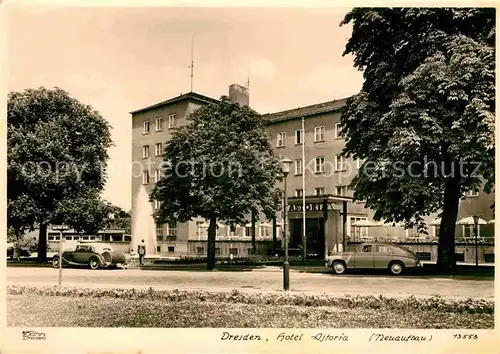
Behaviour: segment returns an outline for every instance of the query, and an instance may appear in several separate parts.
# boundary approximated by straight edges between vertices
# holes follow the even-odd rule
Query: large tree
[[[60,88],[48,89],[42,87],[37,89],[28,89],[22,92],[10,92],[8,98],[8,180],[7,184],[8,212],[8,225],[19,231],[39,227],[38,256],[40,261],[46,261],[47,241],[47,226],[56,223],[65,223],[79,231],[93,232],[100,228],[106,216],[106,204],[99,198],[106,179],[105,167],[108,157],[107,150],[111,145],[109,126],[105,119],[92,107],[81,103]]]
[[[176,129],[165,146],[163,175],[151,192],[151,200],[157,200],[161,202],[157,215],[157,222],[164,223],[172,221],[186,222],[195,217],[202,217],[209,220],[207,247],[207,269],[211,270],[215,268],[215,248],[217,221],[223,221],[233,225],[247,223],[249,214],[262,212],[269,218],[273,218],[279,205],[279,192],[276,187],[280,166],[278,159],[270,145],[270,141],[263,118],[256,112],[248,107],[231,102],[227,97],[223,96],[219,103],[210,104],[197,110],[188,117],[188,124]]]
[[[366,200],[366,206],[374,209],[376,219],[407,223],[408,228],[415,225],[423,232],[427,232],[423,216],[438,212],[442,215],[438,248],[438,264],[445,269],[455,267],[455,230],[459,201],[466,191],[481,188],[490,193],[494,183],[495,53],[495,10],[486,8],[463,9],[453,8],[355,8],[345,16],[342,25],[353,23],[352,34],[346,45],[344,55],[353,54],[356,68],[363,70],[364,80],[361,92],[347,101],[341,120],[346,137],[345,156],[366,159],[353,183],[356,199]]]

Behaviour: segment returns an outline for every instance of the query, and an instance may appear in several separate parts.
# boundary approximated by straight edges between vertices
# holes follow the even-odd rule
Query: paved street
[[[185,271],[160,271],[135,269],[101,270],[94,271],[85,269],[63,269],[63,285],[89,287],[141,287],[189,289],[201,289],[211,291],[228,291],[235,289],[242,291],[278,291],[282,289],[282,271],[275,266],[262,269],[240,272],[217,271],[211,272]],[[449,297],[470,297],[493,298],[494,294],[494,280],[472,280],[410,276],[395,277],[388,275],[344,275],[300,273],[292,270],[290,276],[292,291],[311,293],[348,294],[382,294],[386,296],[424,296],[439,295]],[[7,271],[7,285],[56,285],[58,280],[58,270],[51,268],[9,267]]]

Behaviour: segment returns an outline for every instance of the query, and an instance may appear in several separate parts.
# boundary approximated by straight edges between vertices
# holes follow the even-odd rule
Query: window
[[[366,220],[366,218],[364,217],[351,217],[350,220],[350,230],[349,234],[351,237],[352,241],[355,241],[367,236],[367,229],[366,227],[354,226],[355,223],[359,221]]]
[[[156,143],[155,146],[155,156],[161,156],[163,151],[162,150],[162,143]]]
[[[70,236],[65,236],[65,240],[72,240],[72,237]]]
[[[334,161],[334,165],[335,171],[341,171],[345,170],[345,164],[344,157],[340,155],[335,155]]]
[[[95,240],[95,236],[90,236],[90,240]]]
[[[216,256],[220,255],[220,249],[221,248],[217,247],[215,249],[215,254]]]
[[[314,142],[319,142],[324,141],[325,135],[325,126],[318,126],[314,128]]]
[[[143,171],[142,178],[142,183],[145,184],[149,184],[149,172],[147,171]]]
[[[370,245],[365,245],[364,247],[363,245],[362,252],[366,252],[371,253],[372,251],[372,246]]]
[[[277,147],[282,147],[286,146],[286,133],[284,132],[282,132],[277,134]]]
[[[468,197],[477,197],[479,196],[479,192],[476,188],[476,190],[471,190],[465,193],[465,196]]]
[[[158,169],[156,169],[155,172],[155,183],[159,182],[161,178],[160,172],[162,172]]]
[[[303,144],[303,130],[301,129],[295,131],[295,143],[296,145],[300,145]]]
[[[196,253],[199,254],[204,254],[205,252],[204,247],[196,247]]]
[[[335,139],[342,139],[343,137],[341,126],[341,123],[336,123],[335,126]]]
[[[229,251],[231,255],[238,255],[238,248],[230,248]]]
[[[260,236],[263,237],[270,237],[270,227],[266,226],[260,226]]]
[[[204,221],[197,221],[196,224],[196,235],[199,239],[200,238],[205,235],[207,229],[201,226],[204,224]]]
[[[142,158],[148,158],[149,156],[149,145],[146,145],[142,147]]]
[[[161,202],[157,200],[154,200],[154,209],[157,210],[160,208],[161,204]]]
[[[485,260],[485,263],[494,263],[494,254],[492,253],[486,254],[485,252],[484,256]]]
[[[156,249],[156,250],[159,254],[161,251],[161,246],[157,246]]]
[[[325,171],[325,158],[323,157],[317,157],[315,161],[315,173],[321,173]]]
[[[170,114],[168,118],[168,127],[170,128],[174,128],[176,125],[176,114],[174,113],[175,114]]]
[[[174,253],[175,251],[175,247],[171,246],[167,246],[169,247],[167,249],[169,253]]]
[[[464,259],[465,254],[463,253],[455,253],[455,257],[457,262],[464,262],[464,261],[465,257]]]
[[[83,236],[83,240],[89,240],[89,236]]]
[[[315,194],[316,196],[320,196],[324,195],[324,188],[322,187],[318,188],[315,188]]]
[[[303,195],[303,189],[296,189],[295,192],[295,196],[298,197],[302,197]]]
[[[173,221],[168,223],[168,236],[176,236],[177,226],[177,222],[175,221]]]
[[[347,187],[345,186],[339,186],[335,187],[335,194],[338,196],[346,196],[347,192]]]
[[[375,251],[375,252],[380,253],[386,253],[390,254],[391,252],[390,253],[390,248],[388,246],[382,245],[377,245]]]
[[[301,175],[302,173],[302,159],[299,159],[295,160],[295,175]]]
[[[150,133],[150,122],[148,121],[144,121],[143,124],[143,134],[147,134]]]
[[[157,223],[156,226],[156,233],[157,241],[163,241],[163,225]]]
[[[162,131],[163,129],[163,119],[162,117],[158,117],[157,119],[156,117],[156,129],[157,133],[158,131]]]
[[[429,252],[416,252],[416,255],[419,260],[426,261],[431,261],[431,253]]]

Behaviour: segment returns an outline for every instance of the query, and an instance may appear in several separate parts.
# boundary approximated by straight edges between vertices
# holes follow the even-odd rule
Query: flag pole
[[[302,133],[303,137],[302,142],[302,216],[303,220],[302,245],[303,246],[302,251],[303,252],[302,257],[303,261],[306,261],[307,251],[306,226],[306,200],[305,175],[306,171],[305,170],[305,128],[304,117],[302,117]]]

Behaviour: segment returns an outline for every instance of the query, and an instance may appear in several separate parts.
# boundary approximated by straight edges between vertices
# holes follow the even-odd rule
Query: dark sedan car
[[[87,266],[91,269],[97,269],[103,267],[115,267],[119,266],[124,267],[127,265],[125,254],[121,252],[117,252],[113,251],[110,245],[98,243],[88,243],[77,245],[74,251],[66,251],[62,253],[62,265],[79,266]],[[52,263],[55,268],[59,268],[59,254],[55,254],[52,260]]]

